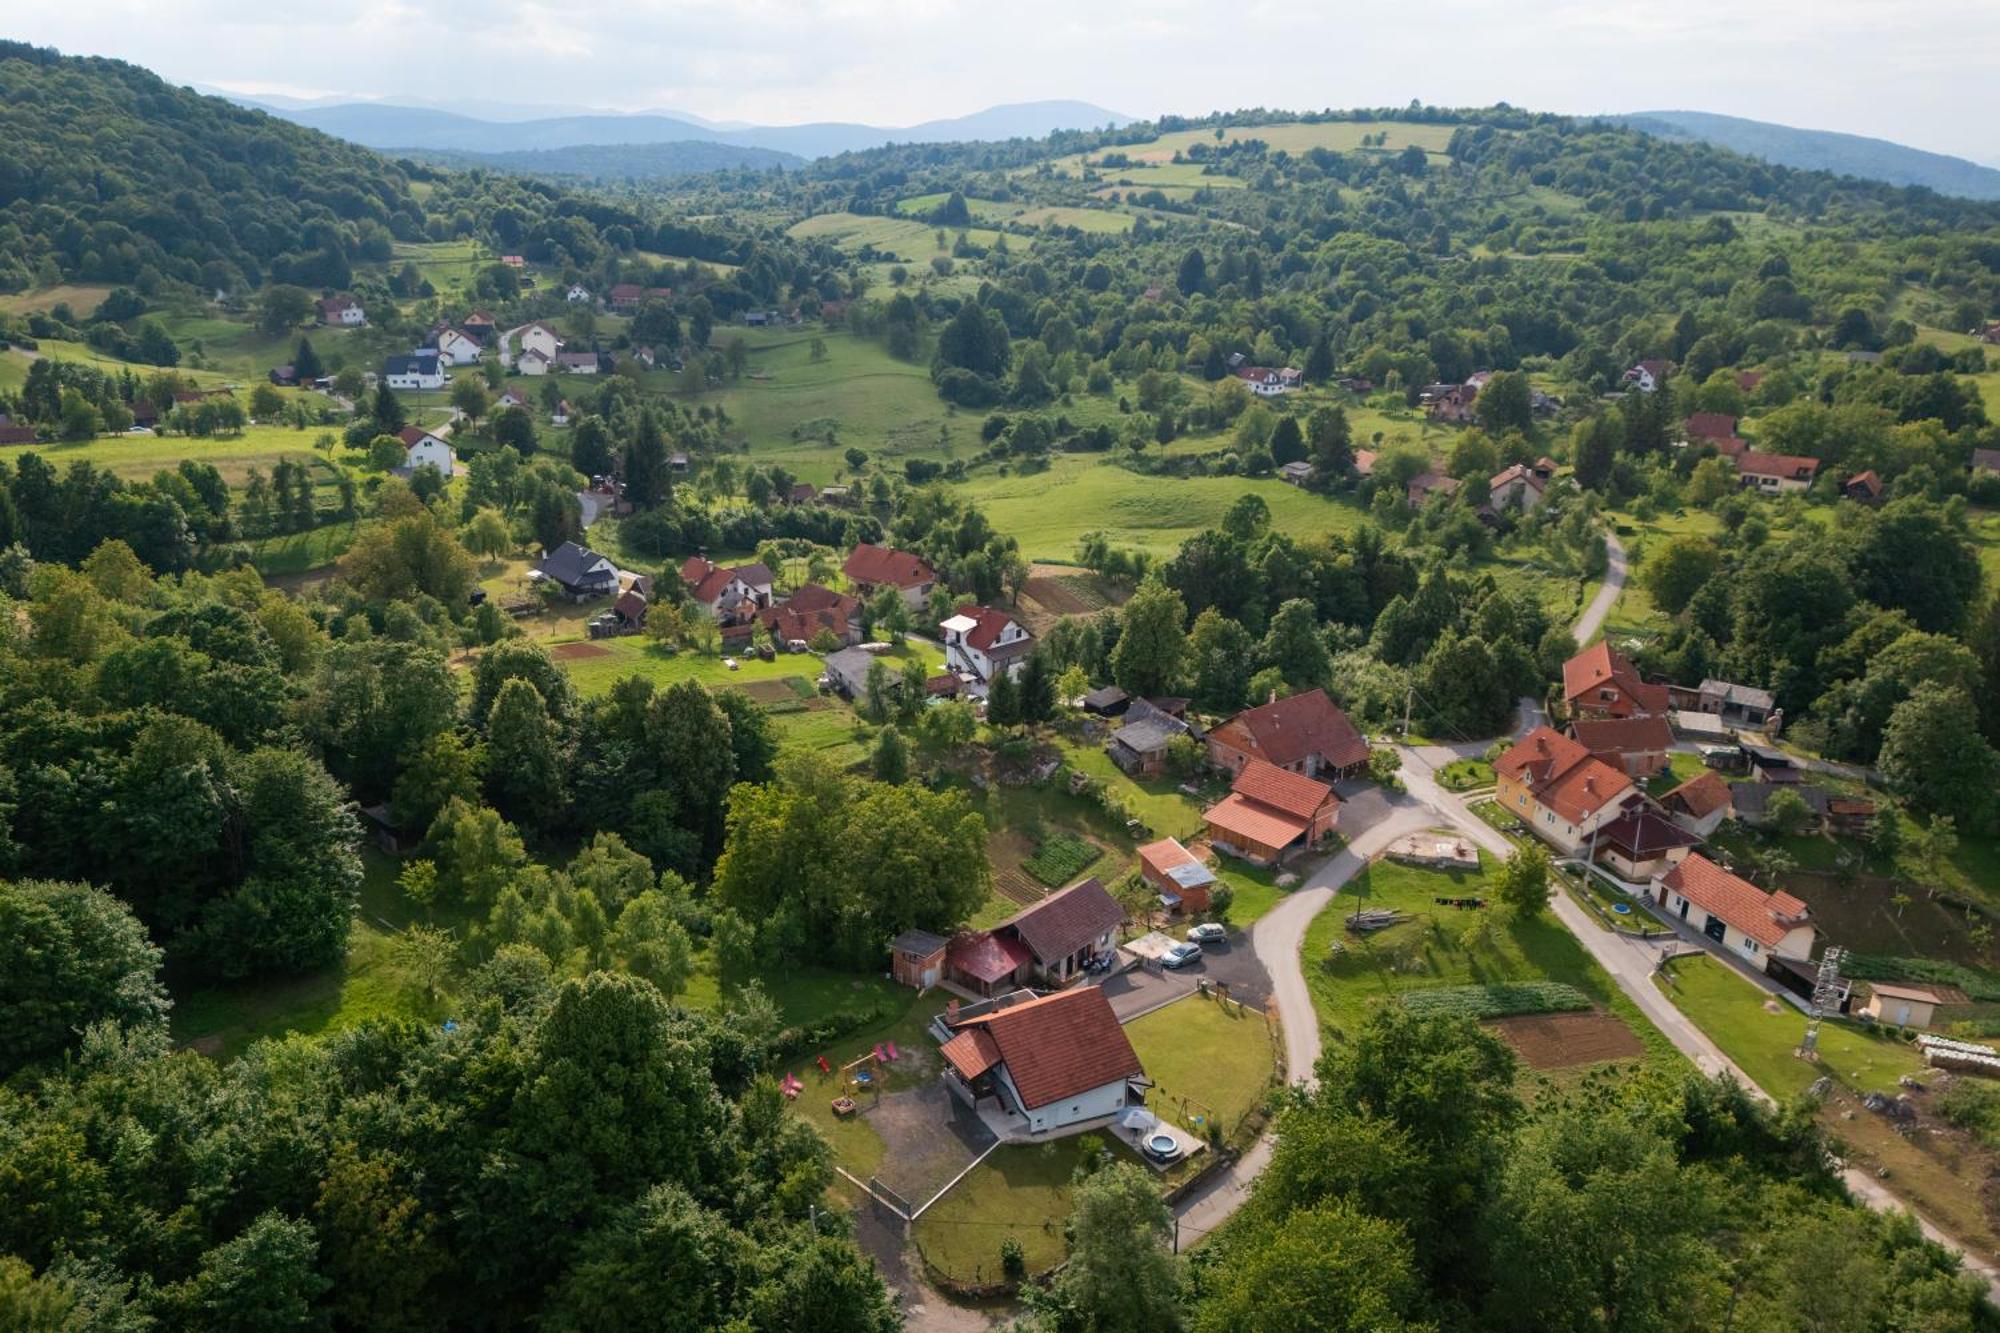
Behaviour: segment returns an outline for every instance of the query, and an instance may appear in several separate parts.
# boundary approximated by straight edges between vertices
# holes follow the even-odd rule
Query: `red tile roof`
[[[1736,463],[1739,473],[1792,480],[1811,481],[1819,466],[1819,460],[1809,457],[1767,453],[1747,450],[1736,457]]]
[[[1574,825],[1623,798],[1633,787],[1632,779],[1624,771],[1592,756],[1582,744],[1541,725],[1502,755],[1495,765],[1498,775],[1525,784],[1538,803],[1555,811]]]
[[[1047,965],[1071,956],[1107,932],[1117,929],[1126,915],[1099,880],[1093,877],[1056,893],[1011,916],[994,928],[997,936],[1011,934],[1025,944],[1039,962]]]
[[[982,1027],[974,1027],[957,1033],[943,1044],[940,1052],[959,1074],[968,1081],[976,1079],[1002,1061],[999,1047],[990,1034]]]
[[[1227,746],[1286,769],[1317,752],[1333,768],[1344,769],[1368,762],[1368,744],[1324,689],[1318,688],[1242,711],[1215,729],[1210,735]]]
[[[935,580],[935,574],[931,566],[918,556],[892,548],[863,543],[856,546],[843,565],[843,574],[851,580],[861,583],[886,584],[900,588],[911,588]]]
[[[1768,894],[1695,852],[1687,857],[1664,877],[1664,884],[1690,902],[1721,919],[1766,947],[1776,946],[1790,930],[1809,923],[1809,910],[1805,902],[1784,891]]]
[[[1331,785],[1278,767],[1263,760],[1253,759],[1244,765],[1232,784],[1233,793],[1287,815],[1309,821],[1328,803],[1339,805]]]
[[[1523,464],[1517,463],[1494,475],[1489,481],[1489,490],[1495,490],[1518,481],[1524,483],[1538,492],[1544,490],[1546,483],[1534,470]]]
[[[992,649],[1009,626],[1015,623],[1014,617],[1004,612],[971,604],[958,606],[955,613],[972,619],[977,623],[965,635],[965,642],[971,647],[982,652],[987,652]],[[1025,651],[1027,641],[1023,640],[1021,649]]]
[[[1645,711],[1665,712],[1669,705],[1667,687],[1645,683],[1630,662],[1611,648],[1607,641],[1600,641],[1567,660],[1563,670],[1565,699],[1572,703],[1594,690],[1609,684],[1615,686]]]
[[[1579,719],[1571,723],[1571,732],[1574,738],[1594,755],[1623,755],[1670,751],[1674,743],[1671,725],[1665,716],[1636,716],[1625,718],[1599,719]]]
[[[1679,810],[1698,820],[1734,804],[1729,783],[1715,772],[1706,771],[1673,788],[1661,798],[1662,804],[1671,810]]]
[[[1690,439],[1720,440],[1735,437],[1737,418],[1731,414],[1708,412],[1696,412],[1689,415],[1684,424],[1684,431]]]
[[[1165,838],[1137,848],[1137,855],[1142,865],[1162,876],[1175,867],[1202,863],[1184,845],[1174,838]]]
[[[1143,1068],[1101,987],[1082,986],[968,1020],[960,1030],[983,1028],[990,1036],[1024,1106],[1031,1111],[1118,1081],[1143,1076]]]
[[[1000,936],[988,931],[960,933],[951,940],[947,950],[948,966],[952,971],[968,975],[984,983],[990,983],[1011,975],[1031,960],[1031,955],[1025,946],[1010,936]]]
[[[1225,834],[1234,835],[1257,847],[1279,849],[1304,836],[1308,830],[1308,821],[1294,817],[1251,800],[1239,794],[1232,794],[1205,812],[1204,819],[1207,824]]]

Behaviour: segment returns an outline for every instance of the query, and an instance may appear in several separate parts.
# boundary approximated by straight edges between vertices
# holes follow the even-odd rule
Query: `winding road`
[[[1398,746],[1404,793],[1368,792],[1344,806],[1343,820],[1366,821],[1363,831],[1250,928],[1250,943],[1271,977],[1273,998],[1283,1030],[1288,1071],[1293,1080],[1311,1087],[1321,1048],[1320,1027],[1306,982],[1301,957],[1306,931],[1317,914],[1331,904],[1339,889],[1395,838],[1446,822],[1495,857],[1510,857],[1514,846],[1469,810],[1464,799],[1439,785],[1434,770],[1462,753],[1458,746]],[[1552,897],[1552,911],[1654,1025],[1698,1068],[1708,1075],[1727,1073],[1766,1100],[1770,1098],[1651,981],[1660,960],[1661,946],[1605,931],[1566,893]],[[1273,1135],[1267,1133],[1228,1170],[1176,1205],[1175,1216],[1185,1244],[1199,1239],[1227,1219],[1245,1200],[1250,1186],[1271,1160]],[[1844,1176],[1850,1191],[1873,1209],[1912,1211],[1927,1237],[1959,1253],[1964,1267],[1986,1281],[1990,1297],[2000,1304],[2000,1268],[1972,1254],[1865,1173],[1849,1169]],[[1626,585],[1627,553],[1614,532],[1605,532],[1607,563],[1604,579],[1572,629],[1580,647],[1595,638]],[[1523,701],[1522,730],[1540,720],[1532,701]]]

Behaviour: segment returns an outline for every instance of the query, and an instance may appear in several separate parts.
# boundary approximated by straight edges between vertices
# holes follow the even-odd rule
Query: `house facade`
[[[1170,911],[1195,915],[1204,914],[1210,909],[1212,890],[1218,881],[1213,871],[1176,839],[1166,838],[1140,847],[1137,852],[1140,874],[1158,893],[1163,904]]]
[[[1572,718],[1617,718],[1666,714],[1671,709],[1668,687],[1643,681],[1634,665],[1602,640],[1567,660],[1563,670],[1565,702]]]
[[[477,339],[458,329],[447,327],[437,331],[435,346],[441,358],[452,365],[466,365],[478,363],[483,355],[483,347]]]
[[[1638,794],[1632,780],[1623,770],[1593,756],[1582,744],[1541,725],[1503,754],[1495,764],[1497,803],[1529,824],[1537,836],[1569,855],[1580,854],[1603,826],[1613,821]]]
[[[317,303],[319,320],[322,325],[337,327],[358,327],[366,323],[364,307],[350,295],[343,294],[321,300]]]
[[[614,595],[618,590],[618,570],[609,558],[573,541],[566,541],[553,551],[547,553],[535,568],[544,578],[555,583],[571,601],[580,602],[597,597]]]
[[[1690,853],[1658,882],[1657,901],[1664,910],[1695,927],[1721,946],[1763,969],[1771,955],[1809,961],[1817,934],[1806,903],[1787,892],[1766,893],[1698,853]]]
[[[424,391],[441,389],[445,382],[445,368],[435,350],[414,352],[408,355],[387,357],[381,377],[391,389]]]
[[[1670,819],[1695,836],[1706,839],[1727,819],[1735,815],[1731,785],[1718,773],[1705,771],[1670,790],[1660,800],[1660,805]]]
[[[455,455],[451,446],[445,439],[416,427],[406,427],[398,435],[406,449],[405,466],[412,472],[423,466],[433,467],[446,479],[452,478],[455,470]]]
[[[1528,513],[1538,506],[1544,495],[1546,483],[1535,469],[1523,464],[1515,464],[1492,477],[1489,482],[1489,508],[1496,513],[1512,510]]]
[[[1333,833],[1337,824],[1340,801],[1328,784],[1253,758],[1236,775],[1230,795],[1204,812],[1204,823],[1211,844],[1218,850],[1262,866],[1273,865],[1293,848],[1313,849]]]
[[[1765,453],[1747,449],[1734,459],[1743,488],[1767,494],[1805,491],[1811,486],[1817,474],[1819,461],[1810,457]]]
[[[1005,612],[968,604],[940,624],[949,669],[987,683],[1001,671],[1018,676],[1036,642],[1025,627]]]
[[[525,357],[531,352],[538,353],[545,362],[552,363],[563,343],[551,327],[537,320],[507,331],[501,336],[501,361],[504,366],[512,364],[517,357]],[[524,366],[523,373],[529,373]]]
[[[769,569],[760,563],[724,568],[701,556],[693,556],[684,561],[679,572],[688,589],[689,599],[718,621],[740,621],[774,604],[774,577]]]

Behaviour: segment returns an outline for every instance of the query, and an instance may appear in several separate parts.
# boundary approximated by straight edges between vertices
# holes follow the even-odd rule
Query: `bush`
[[[1020,1281],[1026,1277],[1027,1269],[1025,1252],[1019,1240],[1009,1235],[1001,1241],[1000,1253],[1003,1276],[1010,1281]]]

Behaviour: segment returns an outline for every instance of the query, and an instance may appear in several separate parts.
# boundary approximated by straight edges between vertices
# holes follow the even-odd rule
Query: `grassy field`
[[[1002,234],[991,228],[941,228],[909,217],[864,215],[845,212],[830,212],[803,219],[788,230],[787,234],[798,239],[828,239],[845,251],[858,251],[867,246],[907,263],[925,263],[935,256],[950,256],[961,230],[972,244],[989,249]],[[1017,236],[1009,244],[1025,248],[1030,242]],[[944,238],[942,246],[937,242],[940,229]]]
[[[1009,1236],[1021,1244],[1030,1273],[1044,1272],[1067,1257],[1064,1227],[1070,1212],[1070,1198],[1078,1169],[1106,1154],[1131,1156],[1104,1135],[1092,1133],[1036,1145],[1007,1145],[996,1149],[954,1190],[922,1215],[911,1228],[911,1238],[925,1259],[950,1276],[966,1282],[997,1282],[1001,1276],[1000,1246]]]
[[[938,398],[926,367],[892,358],[879,343],[836,332],[790,330],[750,339],[749,375],[707,398],[725,408],[755,463],[780,463],[804,480],[828,485],[845,473],[844,449],[856,446],[895,469],[904,457],[945,458],[977,451],[980,416],[953,412]],[[813,361],[811,347],[816,337],[824,344],[825,360]],[[825,443],[830,430],[835,444]]]
[[[1661,988],[1754,1082],[1780,1099],[1801,1093],[1823,1072],[1830,1072],[1858,1091],[1896,1093],[1900,1076],[1916,1073],[1924,1067],[1913,1046],[1885,1037],[1871,1036],[1855,1026],[1830,1021],[1822,1024],[1819,1041],[1823,1070],[1792,1055],[1804,1031],[1805,1016],[1788,1004],[1775,1000],[1776,1012],[1767,1003],[1767,995],[1719,961],[1705,957],[1678,959],[1668,967],[1671,983],[1660,981]]]
[[[967,196],[964,201],[971,217],[977,221],[1002,222],[1019,215],[1023,207],[1018,203]],[[949,192],[939,191],[902,199],[895,206],[896,213],[901,216],[923,221],[949,200]]]
[[[1656,1059],[1668,1057],[1671,1047],[1561,924],[1547,913],[1525,921],[1510,916],[1492,899],[1491,858],[1482,852],[1480,872],[1442,871],[1377,860],[1345,887],[1308,930],[1302,950],[1303,967],[1322,1025],[1336,1041],[1360,1025],[1372,1008],[1410,990],[1555,980],[1573,986],[1624,1023]],[[1389,908],[1407,914],[1404,922],[1363,937],[1345,930],[1345,916],[1362,908]],[[1468,910],[1437,906],[1435,897],[1488,896],[1487,908]]]
[[[1299,537],[1330,531],[1349,531],[1358,526],[1363,514],[1352,502],[1319,497],[1276,480],[1233,477],[1154,478],[1079,456],[1059,457],[1048,470],[1023,476],[980,475],[963,486],[968,498],[980,505],[997,530],[1015,536],[1028,559],[1072,559],[1078,537],[1089,531],[1103,531],[1113,545],[1146,551],[1159,558],[1171,557],[1185,539],[1218,523],[1231,504],[1244,493],[1255,493],[1266,501],[1275,529]]]
[[[0,312],[17,315],[51,311],[57,304],[68,304],[77,318],[86,318],[93,313],[112,289],[108,284],[61,284],[26,292],[0,294]]]
[[[1277,1034],[1262,1014],[1197,994],[1134,1020],[1124,1029],[1153,1085],[1146,1100],[1153,1112],[1206,1140],[1213,1125],[1224,1135],[1232,1134],[1250,1112],[1263,1103],[1271,1087],[1276,1068]]]
[[[149,478],[160,470],[173,470],[184,457],[215,465],[231,485],[240,485],[253,466],[267,473],[282,457],[311,462],[320,458],[311,445],[323,428],[300,430],[287,426],[248,426],[238,435],[201,438],[147,434],[106,436],[84,442],[23,445],[0,448],[0,457],[12,459],[25,452],[39,453],[60,470],[81,459],[125,478]]]
[[[1064,206],[1050,206],[1027,210],[1014,220],[1023,225],[1037,227],[1052,225],[1062,228],[1073,228],[1087,233],[1102,234],[1117,234],[1131,231],[1136,217],[1131,213],[1111,209]]]
[[[1362,151],[1364,136],[1387,135],[1378,152],[1393,153],[1413,144],[1441,157],[1450,142],[1453,126],[1396,122],[1289,122],[1269,125],[1224,127],[1219,140],[1214,129],[1171,132],[1141,144],[1112,149],[1145,168],[1099,167],[1106,178],[1129,176],[1151,185],[1151,174],[1162,167],[1173,168],[1175,152],[1184,153],[1198,143],[1210,145],[1248,140],[1261,140],[1272,151],[1287,151],[1295,156],[1319,147],[1339,152]],[[1080,155],[1060,159],[1053,165],[1057,174],[1077,176],[1086,157],[1095,162],[1103,153],[1094,156]],[[1241,185],[1226,178],[1200,178],[1200,164],[1184,163],[1196,176],[1184,181],[1174,178],[1175,183],[1192,184]]]

